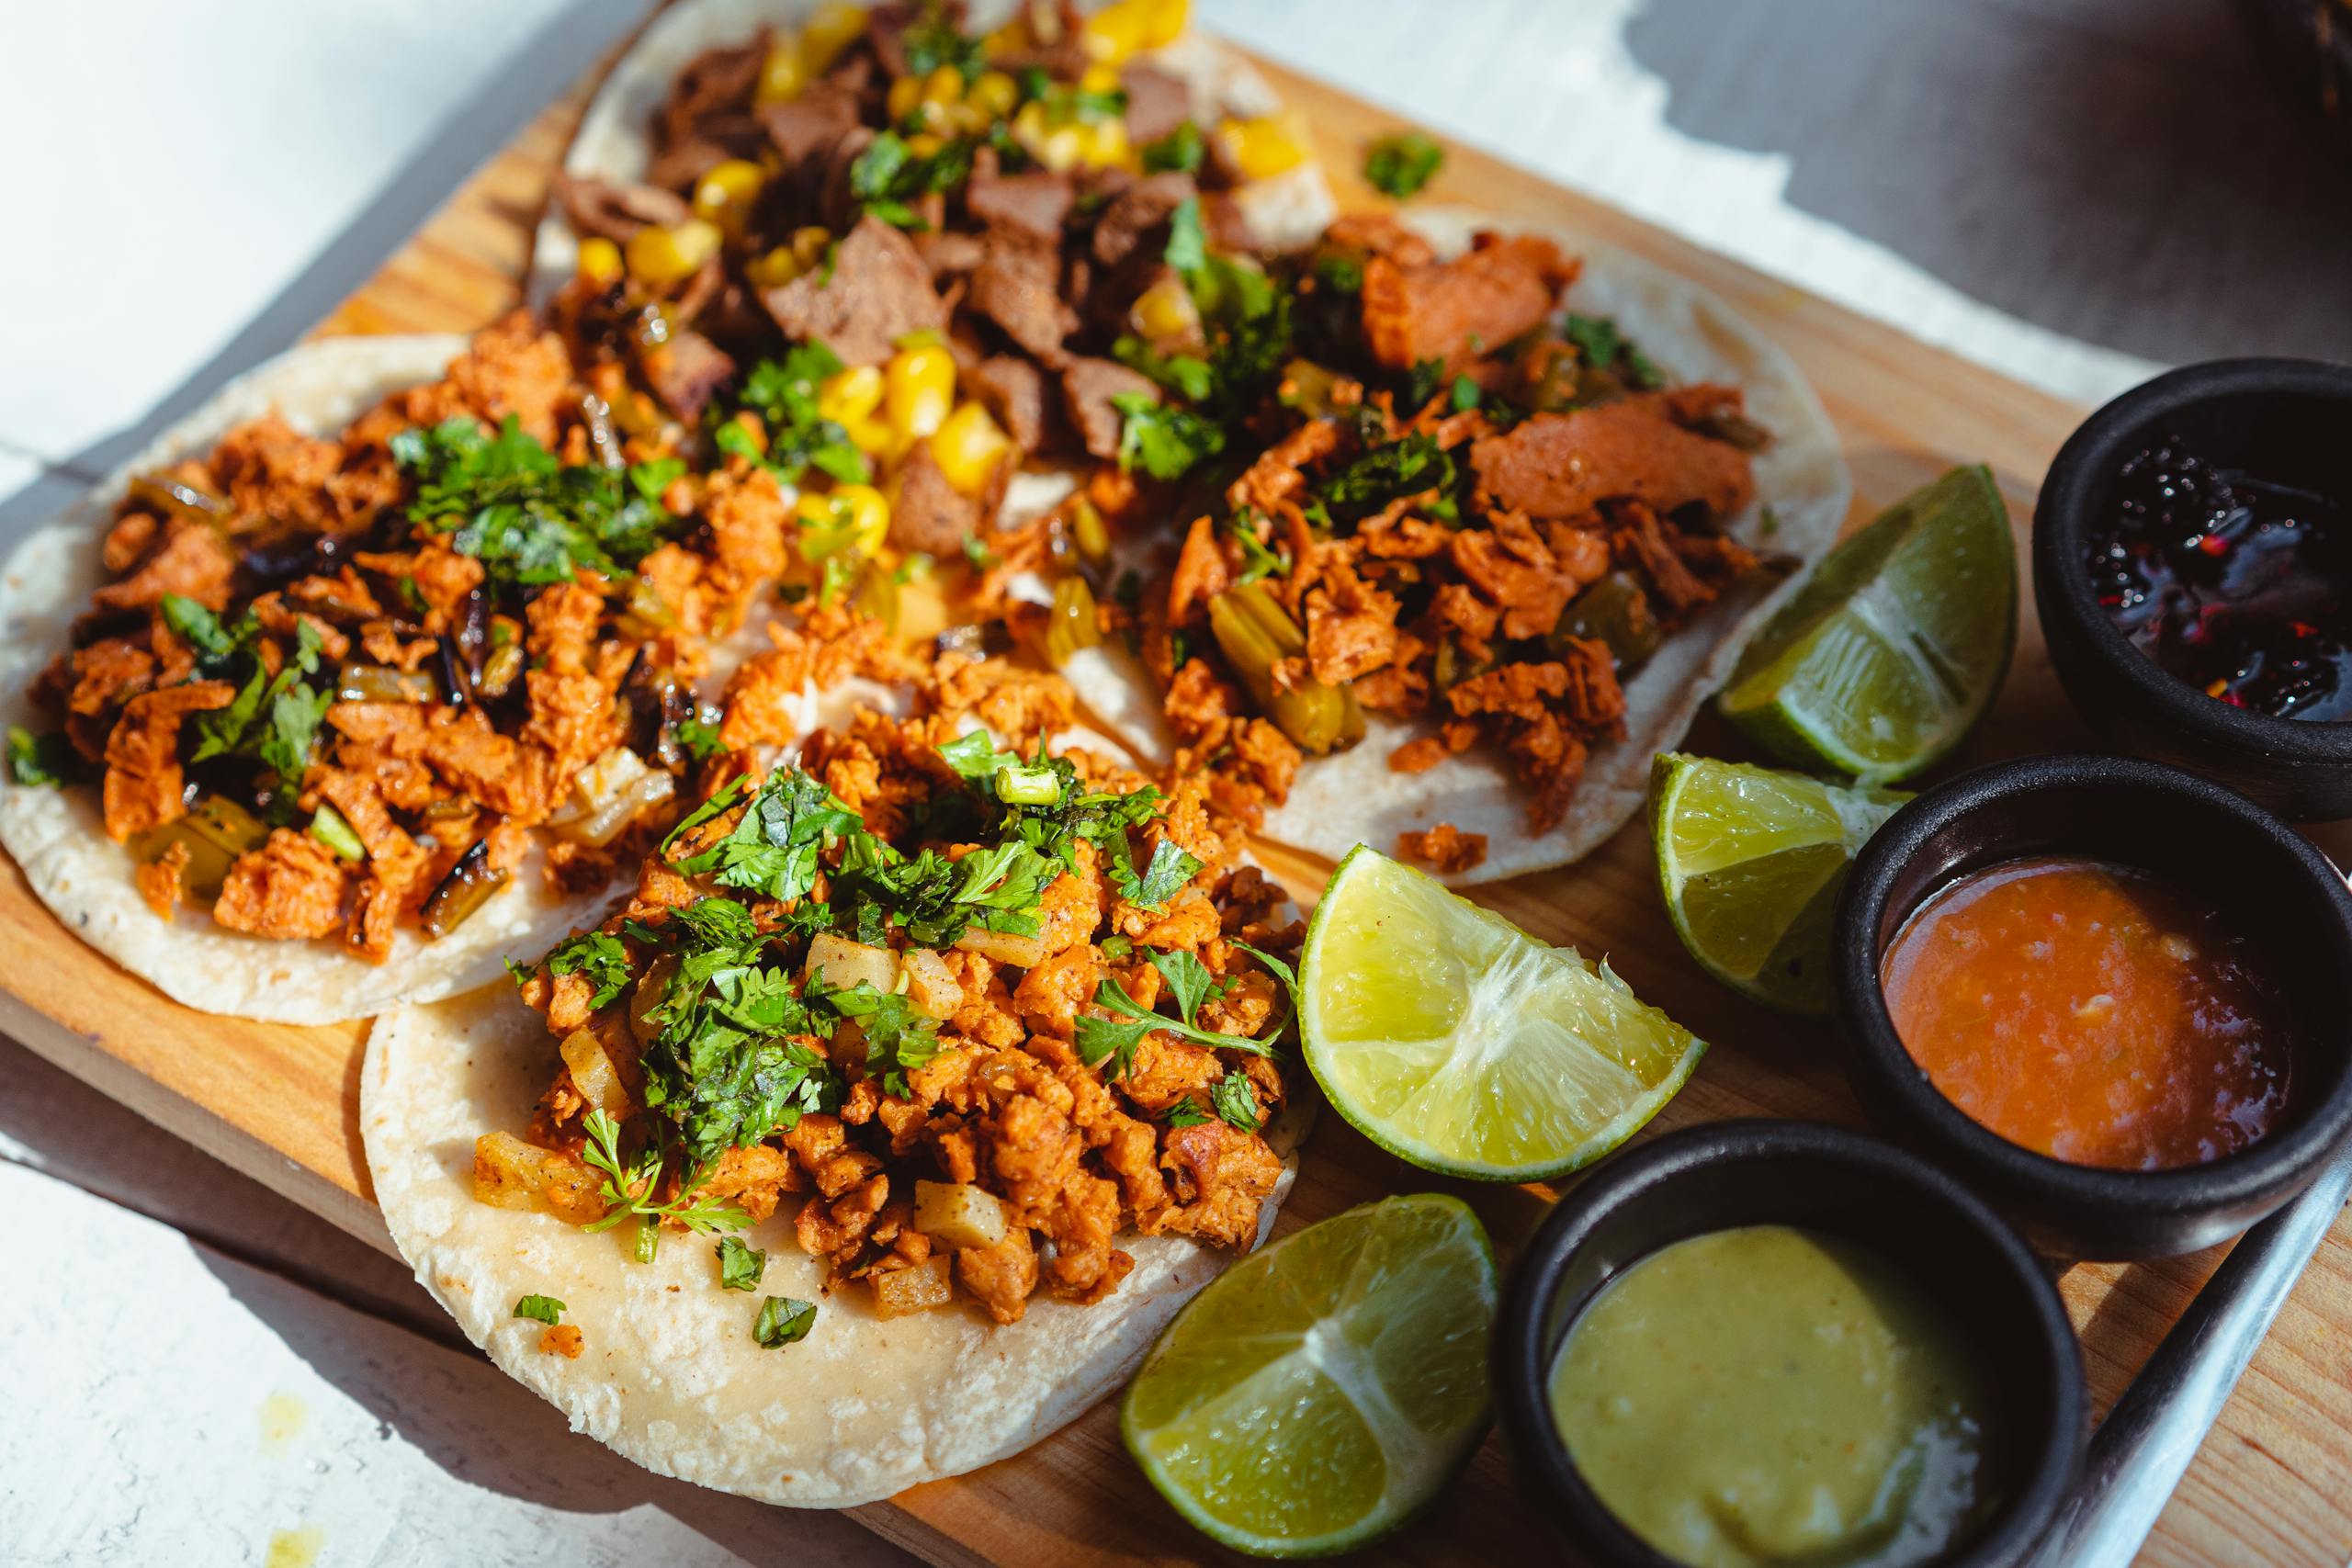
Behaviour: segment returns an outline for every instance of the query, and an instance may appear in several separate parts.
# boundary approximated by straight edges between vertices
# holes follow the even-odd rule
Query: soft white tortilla
[[[433,998],[477,987],[499,975],[507,953],[536,953],[582,923],[593,922],[609,893],[561,899],[548,894],[536,849],[513,881],[447,939],[429,942],[403,929],[383,965],[349,955],[333,942],[260,940],[220,928],[204,912],[183,909],[170,921],[160,920],[138,895],[133,854],[104,833],[96,787],[26,788],[0,776],[0,839],[41,899],[83,940],[182,1003],[209,1012],[306,1025],[368,1016],[400,1000]],[[67,644],[69,626],[104,580],[99,552],[112,510],[130,477],[199,452],[234,425],[276,411],[300,430],[326,436],[396,389],[435,380],[468,344],[462,336],[423,335],[328,339],[300,346],[239,378],[16,547],[0,570],[0,724],[49,725],[28,700],[33,678]]]
[[[1464,250],[1478,229],[1544,234],[1585,263],[1565,302],[1578,312],[1610,317],[1677,382],[1721,381],[1743,388],[1748,414],[1774,434],[1773,446],[1755,460],[1758,499],[1726,531],[1757,551],[1797,558],[1802,569],[1779,581],[1728,592],[1672,637],[1626,686],[1626,736],[1595,750],[1561,824],[1540,837],[1528,829],[1525,791],[1491,747],[1454,755],[1419,775],[1394,772],[1389,754],[1426,728],[1371,715],[1365,739],[1344,753],[1304,762],[1286,803],[1268,812],[1261,832],[1267,839],[1335,861],[1360,841],[1393,853],[1398,835],[1446,822],[1488,839],[1483,863],[1442,879],[1460,886],[1571,863],[1601,843],[1641,807],[1653,756],[1678,744],[1702,704],[1730,677],[1747,640],[1793,592],[1835,541],[1850,501],[1850,481],[1826,412],[1791,358],[1711,293],[1688,280],[1562,228],[1518,224],[1487,211],[1431,207],[1398,215],[1446,254]],[[1062,670],[1091,713],[1150,760],[1164,763],[1172,750],[1155,685],[1125,649],[1107,644],[1082,653]]]
[[[967,1303],[887,1323],[875,1317],[863,1290],[825,1297],[821,1265],[797,1247],[789,1207],[742,1235],[770,1258],[757,1293],[721,1289],[711,1241],[667,1233],[654,1264],[635,1264],[625,1230],[588,1235],[549,1215],[487,1207],[470,1192],[474,1139],[487,1131],[524,1127],[557,1059],[542,1021],[503,986],[455,999],[386,1012],[369,1029],[359,1117],[373,1184],[394,1240],[420,1280],[499,1366],[561,1410],[572,1425],[651,1471],[784,1506],[852,1506],[1013,1454],[1074,1418],[1123,1383],[1162,1326],[1231,1257],[1174,1237],[1123,1237],[1136,1266],[1109,1300],[1086,1308],[1035,1297],[1019,1324],[1000,1326]],[[763,1349],[751,1333],[763,1294],[820,1303],[813,1332],[797,1345]],[[524,1293],[555,1296],[584,1337],[578,1360],[540,1351],[541,1324],[511,1315]],[[1267,1227],[1291,1182],[1295,1156],[1263,1218]]]
[[[763,26],[797,28],[822,0],[683,0],[656,16],[608,73],[586,108],[562,165],[573,177],[621,182],[641,180],[651,161],[650,126],[680,68],[708,49],[741,44]],[[1206,128],[1227,115],[1250,118],[1277,112],[1282,106],[1278,94],[1249,62],[1212,39],[1189,34],[1170,46],[1136,57],[1185,81],[1193,91],[1196,119]],[[1272,178],[1252,183],[1235,193],[1237,202],[1262,243],[1277,251],[1311,243],[1338,210],[1321,165],[1311,161]],[[534,302],[547,299],[577,271],[577,243],[560,209],[551,205],[536,231],[529,294]],[[1012,17],[1014,0],[984,0],[968,7],[970,28],[987,32]]]

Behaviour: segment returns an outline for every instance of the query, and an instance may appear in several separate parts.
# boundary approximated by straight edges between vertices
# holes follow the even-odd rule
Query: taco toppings
[[[1145,323],[1192,307],[1162,255],[1180,213],[1239,254],[1265,250],[1245,200],[1250,184],[1293,169],[1313,174],[1305,140],[1278,120],[1233,118],[1204,76],[1154,52],[1183,31],[1185,0],[1129,0],[1084,17],[1072,6],[1026,5],[1005,28],[977,37],[956,5],[820,6],[798,29],[771,29],[699,53],[678,72],[645,133],[648,160],[641,180],[563,177],[557,194],[578,244],[577,270],[551,308],[584,363],[632,365],[650,389],[629,418],[695,423],[813,492],[801,505],[821,513],[847,490],[873,489],[880,533],[897,548],[950,559],[999,522],[1013,474],[1034,463],[1108,461],[1129,439],[1130,409],[1157,402],[1159,389],[1118,351]]]
[[[811,733],[794,762],[729,778],[648,857],[635,898],[600,928],[564,942],[522,976],[523,994],[558,1039],[560,1062],[528,1128],[483,1134],[477,1146],[475,1194],[486,1203],[545,1211],[594,1229],[634,1222],[640,1258],[669,1230],[724,1238],[797,1197],[797,1242],[885,1318],[968,1299],[999,1322],[1018,1321],[1034,1292],[1086,1304],[1112,1296],[1132,1261],[1114,1243],[1124,1230],[1246,1249],[1283,1168],[1266,1131],[1287,1094],[1273,1046],[1290,1023],[1290,964],[1301,933],[1195,780],[1161,790],[1099,753],[1045,746],[1071,722],[1070,694],[1057,678],[948,655],[922,677],[912,717],[862,709],[849,728]],[[752,1288],[754,1257],[720,1240],[723,1282]]]
[[[1158,479],[1185,479],[1172,504],[1191,520],[1152,576],[1127,584],[1134,641],[1159,691],[1179,772],[1210,769],[1220,806],[1248,818],[1284,800],[1304,761],[1357,744],[1374,714],[1414,727],[1385,760],[1407,775],[1481,744],[1506,755],[1523,790],[1530,832],[1542,835],[1560,820],[1591,748],[1621,734],[1626,678],[1727,585],[1764,564],[1724,529],[1755,498],[1750,457],[1768,443],[1734,386],[1667,386],[1661,371],[1610,321],[1562,310],[1578,265],[1545,238],[1486,234],[1451,261],[1392,220],[1352,217],[1335,223],[1309,257],[1266,271],[1200,242],[1177,265],[1205,329],[1189,344],[1143,344],[1170,402],[1149,412],[1160,438],[1135,444],[1129,466]],[[1466,870],[1479,851],[1452,832],[1415,835],[1405,850]],[[1146,490],[1131,510],[1166,509],[1171,497]]]
[[[441,380],[392,395],[334,436],[308,436],[274,413],[233,428],[208,453],[132,480],[103,540],[105,579],[32,694],[57,728],[26,746],[55,767],[14,770],[16,783],[94,783],[107,836],[133,850],[141,891],[160,915],[188,903],[227,929],[269,939],[325,940],[380,962],[401,929],[435,938],[456,929],[519,874],[535,829],[544,829],[545,875],[560,888],[602,886],[631,843],[666,819],[678,781],[718,747],[693,685],[709,666],[709,639],[740,625],[752,598],[785,568],[786,504],[772,477],[746,467],[691,476],[674,429],[629,437],[616,432],[555,338],[520,318],[481,334]]]

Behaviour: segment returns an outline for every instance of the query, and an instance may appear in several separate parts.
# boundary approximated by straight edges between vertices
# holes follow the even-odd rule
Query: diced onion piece
[[[899,967],[910,1002],[922,1013],[942,1021],[954,1016],[961,1008],[966,998],[954,969],[938,953],[926,949],[911,949],[899,955]]]
[[[495,1207],[517,1210],[536,1210],[545,1207],[545,1196],[550,1181],[550,1153],[502,1130],[477,1138],[472,1190],[477,1201]]]
[[[615,746],[581,771],[574,780],[574,803],[571,810],[549,821],[553,830],[571,840],[600,848],[611,843],[641,812],[670,798],[674,790],[674,780],[668,773],[648,767],[630,749]]]
[[[573,1031],[560,1043],[560,1050],[575,1087],[591,1106],[619,1121],[629,1112],[630,1100],[611,1059],[595,1035],[586,1029]]]
[[[867,1277],[872,1291],[876,1317],[886,1320],[925,1311],[945,1304],[952,1299],[951,1258],[944,1254],[934,1256],[919,1265],[873,1273]]]
[[[967,931],[953,945],[958,949],[974,953],[996,962],[1007,963],[1024,969],[1035,966],[1045,956],[1041,941],[1037,937],[994,931],[975,927]]]
[[[1001,1244],[1007,1233],[1008,1226],[1001,1200],[974,1184],[916,1181],[913,1227],[946,1247],[989,1248]]]
[[[848,989],[863,984],[886,993],[895,989],[899,965],[898,957],[888,950],[865,945],[831,933],[820,933],[811,939],[804,974],[831,988]]]

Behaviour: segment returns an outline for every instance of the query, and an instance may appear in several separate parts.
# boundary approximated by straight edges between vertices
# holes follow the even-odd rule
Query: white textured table
[[[2352,184],[2264,99],[2219,0],[1197,0],[1206,25],[1692,237],[2053,390],[2094,401],[2165,361],[2253,351],[2352,355]],[[400,1267],[0,1041],[0,1550],[3,1562],[373,1563],[904,1562],[849,1519],[769,1509],[649,1476],[583,1438],[471,1352]],[[0,545],[53,510],[149,430],[293,338],[357,285],[463,177],[635,19],[627,0],[346,0],[333,6],[87,0],[78,6],[13,6],[0,22],[0,198],[14,220],[0,254],[0,297],[17,301],[0,363]]]

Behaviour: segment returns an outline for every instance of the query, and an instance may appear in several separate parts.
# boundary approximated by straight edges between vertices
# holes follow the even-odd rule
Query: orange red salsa
[[[1928,899],[1899,931],[1882,964],[1882,985],[1898,1035],[1938,1089],[1974,1120],[2009,1141],[2075,1164],[2115,1168],[2160,1168],[2203,1164],[2249,1145],[2266,1134],[2286,1106],[2297,1028],[2275,963],[2218,908],[2183,888],[2133,869],[2079,859],[2036,858],[2011,862],[1962,880]]]

